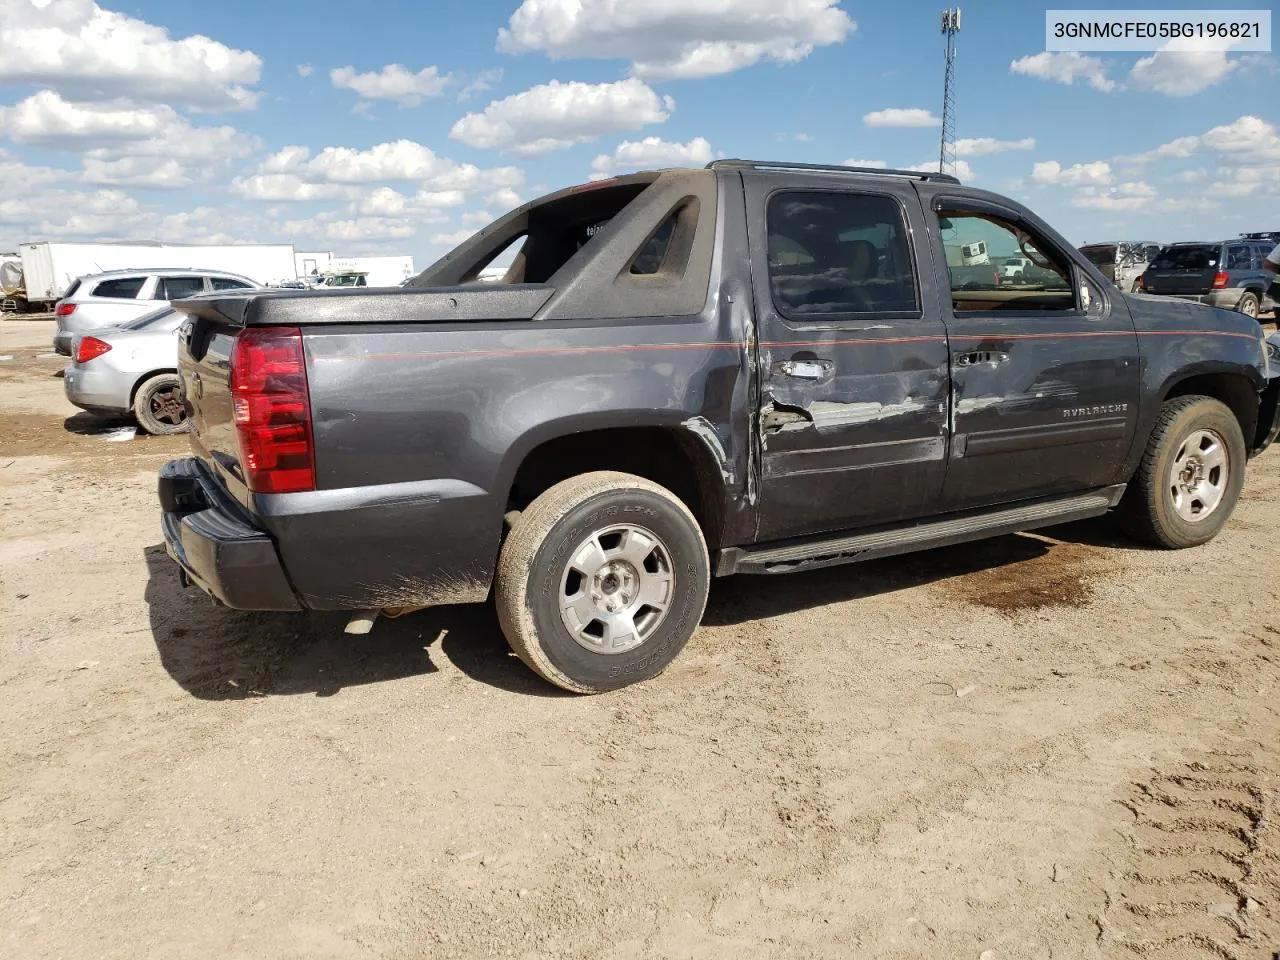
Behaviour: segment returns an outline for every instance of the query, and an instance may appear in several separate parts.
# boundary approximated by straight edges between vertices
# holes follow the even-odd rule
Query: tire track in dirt
[[[1113,874],[1103,915],[1101,939],[1107,956],[1135,956],[1147,960],[1191,956],[1242,960],[1273,956],[1280,942],[1280,849],[1273,822],[1276,809],[1275,785],[1255,754],[1213,752],[1203,761],[1193,762],[1135,785],[1123,804],[1134,818],[1125,836],[1130,848],[1127,860]]]

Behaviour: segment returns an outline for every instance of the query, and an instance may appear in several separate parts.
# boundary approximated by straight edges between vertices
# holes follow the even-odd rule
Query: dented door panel
[[[757,426],[760,457],[761,493],[757,540],[766,541],[881,524],[928,515],[936,510],[945,473],[949,392],[947,342],[932,283],[917,284],[921,317],[829,316],[803,322],[783,315],[775,304],[769,277],[766,205],[774,192],[831,191],[829,180],[788,175],[781,182],[763,173],[745,175],[758,332],[757,368],[760,385],[760,415]],[[901,204],[913,253],[923,243],[919,202],[908,185],[878,184],[873,188],[847,187],[845,192],[885,194]]]

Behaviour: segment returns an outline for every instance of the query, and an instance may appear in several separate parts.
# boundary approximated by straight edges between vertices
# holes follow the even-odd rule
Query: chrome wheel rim
[[[1258,308],[1257,302],[1250,299],[1246,299],[1241,311],[1244,315],[1257,318]]]
[[[560,579],[559,609],[564,626],[578,644],[594,653],[613,655],[629,652],[649,640],[665,619],[671,604],[676,582],[669,549],[653,532],[635,525],[626,524],[607,527],[591,534],[579,544],[569,556]]]
[[[1168,486],[1175,514],[1191,523],[1203,521],[1219,507],[1224,497],[1230,475],[1230,464],[1225,442],[1216,431],[1204,429],[1192,432],[1180,446],[1170,469]]]
[[[151,414],[157,421],[173,425],[179,425],[184,421],[186,416],[180,387],[174,387],[155,391],[149,399],[149,406]]]

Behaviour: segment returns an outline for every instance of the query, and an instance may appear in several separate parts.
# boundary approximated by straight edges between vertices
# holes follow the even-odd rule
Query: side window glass
[[[108,280],[99,283],[93,291],[94,296],[110,298],[135,299],[145,283],[146,277],[134,277]]]
[[[671,279],[677,279],[682,276],[687,266],[699,217],[699,204],[696,198],[683,203],[673,210],[645,241],[632,259],[628,272],[633,277],[652,277],[659,276]]]
[[[998,311],[1060,312],[1076,310],[1077,294],[1072,288],[1070,265],[1025,226],[989,213],[944,209],[938,212],[939,229],[950,277],[953,307],[955,312]],[[1005,271],[1002,266],[1016,260],[1021,269]]]
[[[882,195],[812,191],[776,193],[769,201],[767,211],[768,270],[774,304],[782,315],[800,319],[837,314],[881,314],[910,317],[919,317],[919,297],[903,211],[896,199]]]
[[[221,277],[210,277],[211,288],[215,291],[245,289],[249,288],[250,285],[236,279]]]
[[[161,293],[157,299],[165,299],[170,300],[186,298],[202,293],[204,289],[204,278],[197,276],[181,276],[177,277],[163,277],[161,281]]]
[[[1242,244],[1228,246],[1226,260],[1226,270],[1250,269],[1252,265],[1252,259],[1248,247]]]
[[[1158,245],[1148,245],[1145,249],[1145,258],[1148,263],[1155,260],[1159,252],[1160,248]]]

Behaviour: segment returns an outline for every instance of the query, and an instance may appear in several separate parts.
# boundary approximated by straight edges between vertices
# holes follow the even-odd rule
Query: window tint
[[[1210,245],[1189,244],[1166,247],[1159,254],[1154,264],[1157,268],[1171,269],[1201,270],[1218,266],[1219,247]]]
[[[242,281],[231,278],[221,277],[210,277],[211,290],[223,290],[246,289],[251,287],[251,285]]]
[[[186,298],[202,293],[204,289],[204,278],[197,276],[179,276],[175,277],[164,277],[161,281],[161,292],[157,299],[166,299],[170,300]]]
[[[675,208],[646,240],[632,259],[629,273],[634,276],[661,276],[672,281],[682,277],[687,267],[699,218],[700,205],[698,199],[689,199]]]
[[[1117,261],[1119,253],[1118,248],[1114,245],[1098,245],[1079,248],[1081,251],[1092,264],[1099,267],[1114,266]]]
[[[136,298],[147,277],[131,277],[106,280],[99,283],[93,291],[94,296],[111,298],[132,299]]]
[[[950,277],[954,311],[1061,311],[1076,309],[1076,296],[1071,286],[1070,266],[1045,243],[1021,225],[992,214],[944,209],[939,212],[939,227]],[[1015,275],[1003,277],[997,264],[1000,258],[1010,254],[1021,255],[1031,262]]]
[[[646,241],[634,258],[630,270],[633,275],[652,275],[658,272],[667,253],[676,224],[677,212],[673,212]]]
[[[1153,261],[1158,257],[1160,249],[1159,245],[1148,245],[1145,249],[1145,259],[1149,262]]]
[[[1250,249],[1245,244],[1235,244],[1227,246],[1226,265],[1227,270],[1242,269],[1250,269],[1253,265],[1253,259]]]
[[[769,274],[773,298],[778,310],[788,316],[882,313],[919,315],[917,290],[901,205],[890,197],[849,193],[789,192],[774,195],[769,201],[767,215]]]

